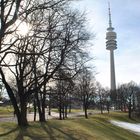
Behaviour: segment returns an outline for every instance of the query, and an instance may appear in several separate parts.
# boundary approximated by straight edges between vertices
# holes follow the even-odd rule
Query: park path
[[[17,120],[15,116],[13,115],[12,117],[12,115],[9,117],[0,117],[0,122],[17,122]],[[48,115],[48,111],[46,109],[46,120],[55,118],[56,119],[60,118],[59,117],[59,113],[57,112],[55,112],[51,111],[51,115]],[[74,112],[68,113],[68,118],[73,118],[81,116],[84,116],[84,112],[82,111],[78,111],[80,112]],[[34,121],[34,114],[35,113],[31,112],[27,114],[27,118],[29,122]],[[94,114],[98,114],[101,112],[99,111],[95,110],[93,111],[89,111],[88,113],[89,115]],[[40,120],[39,119],[39,114],[37,113],[36,117],[36,121]],[[106,112],[105,110],[104,112]]]
[[[17,118],[13,115],[14,116],[6,117],[0,117],[0,122],[17,122]],[[57,118],[58,114],[59,113],[52,112],[52,114],[50,117],[47,113],[46,115],[46,119],[48,119]],[[28,113],[27,116],[28,121],[33,121],[34,119],[34,113],[30,112],[32,113]],[[40,120],[39,119],[39,115],[37,113],[36,117],[36,121]]]
[[[0,122],[17,122],[17,120],[15,116],[13,115],[14,116],[6,117],[0,117]],[[46,112],[46,119],[49,120],[47,119],[59,118],[59,113],[55,112],[51,112],[51,115],[48,115],[48,112]],[[68,113],[68,117],[72,118],[77,117],[85,114],[83,113],[85,112],[76,112],[72,113]],[[34,119],[34,113],[32,112],[30,113],[28,113],[27,116],[28,121],[33,121]],[[39,115],[37,113],[36,117],[36,121],[40,120],[39,119]]]
[[[134,124],[136,123],[131,123],[120,121],[111,120],[110,122],[114,125],[121,127],[135,133],[135,134],[140,135],[140,123]]]

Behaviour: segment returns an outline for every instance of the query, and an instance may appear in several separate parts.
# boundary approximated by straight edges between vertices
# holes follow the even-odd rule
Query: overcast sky
[[[132,80],[139,84],[140,82],[140,0],[110,0],[112,19],[112,25],[115,29],[115,31],[117,34],[117,50],[115,50],[115,62],[116,80],[116,84],[118,85],[119,84],[126,83]],[[87,15],[88,23],[88,27],[92,32],[96,34],[96,36],[93,40],[93,46],[91,50],[90,48],[91,55],[95,57],[95,59],[92,63],[96,66],[96,72],[98,72],[97,76],[96,74],[96,78],[103,86],[107,86],[110,87],[110,69],[109,52],[106,48],[105,39],[106,33],[106,29],[108,26],[108,0],[81,0],[80,2],[76,2],[75,7],[82,11],[86,11]]]

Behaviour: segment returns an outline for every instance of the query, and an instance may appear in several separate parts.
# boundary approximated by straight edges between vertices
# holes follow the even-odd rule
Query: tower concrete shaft
[[[116,88],[116,84],[115,75],[115,71],[114,58],[114,50],[110,50],[110,74],[111,86],[111,90],[115,90]]]
[[[111,85],[110,83],[111,87],[110,86],[111,90],[116,90],[116,84],[115,75],[115,71],[114,56],[114,50],[117,49],[117,44],[116,40],[117,36],[115,32],[114,33],[114,28],[112,26],[111,17],[110,4],[109,7],[109,27],[107,28],[106,39],[107,40],[106,43],[106,49],[110,51],[110,78],[111,82],[110,80]]]

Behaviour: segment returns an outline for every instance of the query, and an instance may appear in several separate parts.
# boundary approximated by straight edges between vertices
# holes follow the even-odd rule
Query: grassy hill
[[[103,114],[105,115],[98,114],[90,116],[88,120],[83,117],[76,118],[64,120],[50,120],[45,123],[32,122],[28,128],[18,128],[16,124],[14,123],[10,123],[0,122],[0,140],[139,140],[140,136],[137,135],[131,132],[119,127],[113,125],[108,121],[111,119],[115,120],[119,120],[131,122],[137,122],[140,120],[130,120],[127,118],[127,114],[118,112],[114,112],[110,114]]]

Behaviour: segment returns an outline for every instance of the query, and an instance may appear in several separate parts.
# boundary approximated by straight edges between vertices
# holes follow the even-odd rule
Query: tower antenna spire
[[[109,16],[109,27],[112,28],[112,26],[111,15],[110,2],[108,2],[108,6]]]

